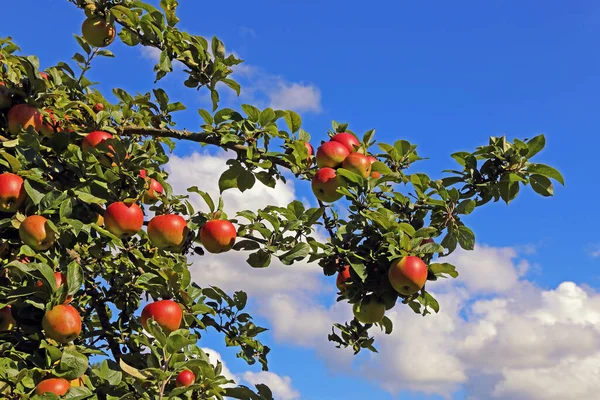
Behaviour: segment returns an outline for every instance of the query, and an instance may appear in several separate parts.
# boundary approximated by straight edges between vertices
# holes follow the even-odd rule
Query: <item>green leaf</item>
[[[171,354],[175,354],[187,346],[194,344],[198,340],[195,338],[189,338],[175,332],[174,332],[167,338],[166,347],[167,351]]]
[[[55,374],[66,379],[76,379],[82,376],[87,370],[89,363],[88,358],[84,355],[71,348],[65,348],[62,353],[60,364],[55,369]]]
[[[392,170],[384,163],[380,161],[376,161],[371,164],[372,170],[372,172],[379,172],[385,175],[387,174],[391,174]]]
[[[199,114],[204,120],[208,125],[212,125],[214,121],[212,115],[207,111],[203,109],[198,109],[198,112]]]
[[[459,275],[454,265],[447,263],[434,263],[429,265],[429,267],[430,271],[436,275],[442,275],[446,274],[454,278],[458,277]]]
[[[0,156],[1,154],[4,159],[6,159],[10,166],[13,173],[17,173],[21,168],[21,164],[18,160],[18,159],[13,156],[2,150],[0,150]]]
[[[463,201],[456,206],[455,211],[459,214],[463,214],[467,215],[471,213],[475,209],[476,205],[476,201],[472,199],[468,199]]]
[[[475,238],[474,234],[471,229],[463,225],[458,227],[458,241],[461,247],[466,250],[474,250]]]
[[[149,377],[137,369],[131,366],[124,362],[122,358],[119,361],[119,365],[122,371],[135,378],[144,381],[148,379]]]
[[[222,193],[226,190],[232,188],[238,188],[242,192],[253,187],[255,183],[256,179],[254,175],[249,171],[244,168],[238,163],[235,163],[219,177],[219,185],[220,193]]]
[[[118,365],[114,361],[104,360],[98,369],[95,369],[94,372],[98,377],[108,382],[110,386],[115,386],[121,383],[122,377],[122,373],[119,369]]]
[[[68,295],[74,295],[80,288],[83,284],[83,269],[77,262],[73,262],[68,265],[67,270],[67,279]]]
[[[529,150],[528,156],[526,157],[531,158],[542,150],[545,146],[545,138],[543,134],[542,134],[530,139],[527,143]]]
[[[233,249],[238,251],[240,250],[244,250],[248,251],[255,250],[260,248],[260,244],[253,240],[240,240],[242,241],[237,241],[233,247]]]
[[[554,193],[553,186],[550,180],[546,177],[542,175],[530,175],[530,184],[534,191],[539,194],[545,197],[552,196]]]
[[[233,298],[235,305],[238,309],[238,310],[242,310],[245,308],[247,301],[248,296],[245,292],[241,291],[236,291],[234,294],[234,298]]]
[[[272,122],[276,118],[276,114],[275,113],[271,108],[268,108],[263,110],[260,114],[258,121],[261,126],[265,126]]]
[[[271,259],[271,254],[266,251],[262,249],[254,253],[250,254],[247,260],[248,264],[255,268],[261,268],[268,267],[270,263]]]
[[[552,167],[542,164],[531,164],[527,167],[527,171],[531,174],[535,174],[545,176],[545,177],[554,179],[560,183],[564,186],[564,179],[560,172]]]
[[[209,209],[211,213],[215,211],[215,207],[214,203],[212,199],[208,193],[200,190],[196,187],[198,186],[194,186],[187,189],[188,192],[191,192],[199,194],[204,200],[209,208]]]
[[[279,257],[280,261],[285,265],[291,265],[295,261],[299,261],[305,258],[310,252],[310,245],[307,243],[301,242],[296,244],[293,248]]]
[[[244,104],[241,106],[244,112],[248,115],[248,119],[253,122],[258,122],[260,115],[260,110],[255,107],[251,105],[247,104]]]
[[[336,170],[336,174],[343,177],[348,180],[352,182],[360,185],[364,185],[364,179],[359,175],[353,172],[343,168],[339,168]]]
[[[44,194],[33,187],[29,180],[25,180],[24,185],[25,190],[27,193],[29,197],[35,205],[38,205],[41,201],[44,196]]]
[[[241,88],[240,84],[233,80],[228,78],[225,78],[220,81],[235,91],[238,96],[240,95],[240,92]]]
[[[300,116],[296,113],[290,110],[287,110],[284,118],[292,134],[296,132],[300,129],[302,121]]]

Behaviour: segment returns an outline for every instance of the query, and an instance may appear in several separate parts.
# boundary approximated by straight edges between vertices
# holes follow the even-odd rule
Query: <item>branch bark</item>
[[[100,295],[95,287],[86,283],[87,294],[90,295],[91,299],[90,303],[96,311],[102,328],[104,332],[104,336],[114,357],[116,362],[118,363],[122,354],[119,344],[115,339],[115,336],[113,332],[113,327],[111,323],[103,301],[100,299]]]

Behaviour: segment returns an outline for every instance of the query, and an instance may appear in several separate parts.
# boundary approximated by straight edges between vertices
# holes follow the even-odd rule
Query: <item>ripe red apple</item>
[[[105,47],[109,45],[114,41],[116,32],[113,23],[107,22],[105,18],[100,16],[93,16],[87,18],[82,25],[82,35],[89,44],[96,47]]]
[[[65,395],[69,391],[70,387],[69,381],[63,378],[49,378],[40,382],[36,387],[35,393],[38,395],[42,395],[45,393],[52,393],[61,396]]]
[[[48,116],[43,118],[43,122],[40,131],[44,136],[48,137],[52,136],[55,132],[59,132],[60,128],[57,123],[56,119],[53,113],[53,112],[48,110]]]
[[[419,257],[413,256],[406,256],[393,262],[388,272],[388,278],[393,288],[399,293],[406,296],[413,295],[423,288],[427,279],[427,275],[428,271],[427,266]]]
[[[148,183],[148,189],[144,193],[142,197],[142,202],[145,204],[153,204],[158,200],[158,196],[163,193],[164,189],[162,185],[156,180],[152,178],[149,178]],[[140,175],[143,179],[147,178],[146,170],[140,170]]]
[[[12,315],[11,311],[11,307],[12,306],[8,305],[0,309],[0,332],[8,331],[12,329],[16,321],[15,320]]]
[[[342,144],[337,142],[330,141],[322,144],[317,150],[316,157],[317,166],[320,168],[328,167],[333,168],[340,166],[344,160],[350,153],[346,147]]]
[[[182,245],[185,243],[189,233],[186,220],[181,216],[173,214],[168,214],[166,215],[159,215],[152,218],[149,223],[147,229],[148,235],[150,240],[154,246],[160,249],[176,250],[180,250]]]
[[[99,113],[99,112],[104,110],[104,105],[101,103],[97,103],[93,106],[93,110],[95,113]]]
[[[343,271],[338,272],[338,274],[336,280],[336,285],[339,291],[343,292],[347,289],[347,285],[346,281],[350,279],[350,266],[346,265],[343,270]]]
[[[142,228],[144,220],[143,212],[137,204],[133,203],[129,206],[123,202],[115,202],[108,206],[104,214],[104,223],[107,230],[113,234],[121,238],[128,238],[138,233]]]
[[[24,183],[21,177],[12,173],[7,172],[0,174],[0,211],[5,212],[12,213],[16,212],[26,199],[27,195],[23,185]]]
[[[38,215],[32,215],[23,220],[19,228],[19,235],[21,240],[31,248],[37,251],[44,251],[53,246],[56,238],[56,234],[50,227],[47,222],[48,221],[45,217]]]
[[[347,148],[349,152],[356,152],[360,146],[360,142],[356,136],[350,133],[343,132],[342,133],[338,133],[331,138],[331,141],[337,142],[343,144]]]
[[[314,153],[314,150],[311,144],[307,142],[304,143],[304,144],[307,150],[307,157],[306,161],[307,161],[309,165],[312,164],[312,157]]]
[[[146,305],[142,310],[141,319],[142,324],[145,329],[148,330],[148,319],[153,318],[156,323],[165,331],[169,333],[176,330],[180,327],[183,315],[182,309],[179,304],[171,300],[161,300]]]
[[[382,174],[381,173],[376,171],[372,171],[371,176],[371,177],[376,179],[380,178]],[[372,164],[377,161],[378,161],[376,157],[372,156],[367,156],[371,164]]]
[[[234,246],[237,235],[236,227],[228,220],[208,220],[201,229],[200,234],[201,242],[206,250],[211,253],[220,253],[228,251]]]
[[[113,135],[107,132],[101,131],[93,131],[84,138],[82,142],[82,149],[84,153],[88,152],[99,144],[103,142],[108,139],[112,139]],[[109,149],[114,150],[113,146],[109,146]],[[112,156],[108,152],[107,155]]]
[[[17,104],[10,109],[7,115],[9,132],[13,135],[17,135],[22,129],[26,131],[28,127],[32,126],[35,131],[40,131],[42,124],[42,115],[38,109],[27,104]]]
[[[364,178],[368,178],[371,173],[371,164],[368,158],[364,155],[360,153],[355,152],[348,155],[344,160],[342,164],[342,168],[346,169],[359,175]]]
[[[39,73],[42,78],[42,79],[47,80],[49,80],[49,76],[46,72],[40,71]]]
[[[385,307],[384,303],[378,301],[372,297],[366,297],[360,302],[353,304],[353,312],[356,319],[360,322],[366,324],[371,324],[379,322],[383,319],[385,312]]]
[[[56,288],[58,291],[58,289],[67,279],[65,274],[61,272],[55,272],[54,275],[56,283]],[[68,304],[72,301],[73,297],[74,296],[68,295],[70,296],[67,296],[64,303],[62,304]],[[43,287],[44,283],[40,280],[38,280],[35,285],[37,287]]]
[[[12,102],[12,98],[11,98],[9,89],[6,86],[4,82],[0,82],[0,110],[4,110],[9,108],[11,106]]]
[[[185,370],[181,372],[177,375],[176,382],[176,387],[188,387],[192,385],[195,381],[195,376],[193,372],[189,370]]]
[[[312,190],[316,197],[323,202],[330,203],[338,200],[343,197],[343,194],[336,192],[337,188],[345,186],[345,181],[341,177],[337,175],[334,169],[325,167],[318,170],[312,180],[311,185]]]
[[[45,313],[42,322],[42,326],[45,332],[46,337],[53,339],[60,343],[67,343],[77,338],[81,332],[82,328],[82,321],[79,313],[72,305],[57,305]]]

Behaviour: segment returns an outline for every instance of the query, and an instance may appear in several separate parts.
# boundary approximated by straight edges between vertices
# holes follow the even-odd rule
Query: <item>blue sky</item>
[[[598,49],[600,5],[589,1],[532,1],[394,2],[322,1],[284,2],[276,1],[212,3],[180,0],[181,28],[209,37],[215,35],[247,62],[238,75],[245,88],[241,101],[227,95],[223,105],[237,106],[242,100],[262,105],[283,105],[299,111],[315,143],[324,138],[332,119],[349,122],[356,133],[376,128],[376,139],[389,142],[402,138],[418,144],[421,156],[430,157],[413,168],[439,178],[442,169],[454,166],[450,153],[485,144],[489,135],[525,138],[544,132],[548,146],[536,160],[557,167],[565,177],[566,187],[556,187],[556,196],[547,200],[525,189],[511,205],[488,204],[466,219],[484,247],[471,254],[458,254],[456,266],[466,268],[465,283],[439,287],[447,314],[423,319],[399,313],[395,335],[415,338],[382,340],[384,355],[364,356],[351,362],[343,350],[327,350],[327,346],[282,328],[283,316],[299,312],[310,321],[326,320],[344,306],[333,306],[333,283],[304,266],[299,278],[322,285],[327,291],[315,293],[306,283],[293,290],[286,286],[295,275],[282,272],[282,287],[269,287],[267,299],[258,281],[252,306],[259,320],[272,329],[264,338],[272,347],[271,370],[279,376],[291,378],[289,399],[438,399],[449,392],[452,399],[483,398],[554,398],[541,387],[534,395],[518,383],[516,376],[552,376],[552,366],[574,358],[583,366],[600,342],[594,324],[600,322],[598,260],[600,245],[596,230],[600,217],[593,211],[599,191],[596,182],[599,119],[600,55]],[[84,14],[63,0],[23,0],[4,4],[0,36],[11,35],[26,54],[38,54],[43,68],[68,59],[79,48],[71,35],[79,30]],[[113,86],[133,92],[151,90],[153,79],[153,54],[115,42],[110,48],[118,58],[98,60],[90,74],[107,95]],[[463,371],[455,379],[417,374],[391,357],[392,350],[403,349],[396,357],[410,357],[421,336],[431,335],[439,351],[431,353],[431,368],[447,366]],[[184,88],[177,72],[159,83],[171,96],[189,107],[177,120],[190,131],[201,125],[195,109],[208,106],[204,95]],[[551,350],[528,346],[521,343],[531,330],[548,328],[556,325],[589,338],[590,349],[571,348],[550,334],[536,338]],[[185,191],[181,168],[187,161],[210,167],[223,162],[214,151],[209,154],[194,145],[182,144],[170,172]],[[219,352],[233,374],[240,377],[249,370],[211,335],[203,345]],[[313,201],[307,184],[297,184],[274,193],[274,202],[296,197]],[[537,356],[516,364],[493,352],[496,347],[515,352],[518,347]],[[457,350],[433,361],[443,347],[438,331],[444,327]],[[579,392],[580,400],[600,388],[598,371],[590,376],[589,392]],[[252,278],[255,270],[235,264],[236,276]],[[481,376],[486,356],[495,355],[500,361]],[[215,277],[199,267],[196,276],[204,282]],[[237,285],[219,274],[218,282],[231,289]],[[480,339],[480,360],[469,351]],[[500,332],[516,333],[519,339],[501,337]],[[231,256],[226,260],[238,264],[243,258]],[[461,339],[473,334],[473,343]],[[259,376],[249,374],[246,383]],[[411,327],[402,332],[403,322]]]

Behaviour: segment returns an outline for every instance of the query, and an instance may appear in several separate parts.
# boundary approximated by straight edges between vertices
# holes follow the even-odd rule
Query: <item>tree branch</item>
[[[100,324],[104,332],[104,336],[114,357],[116,362],[119,362],[120,358],[122,355],[119,344],[115,339],[115,336],[113,332],[113,328],[106,310],[104,302],[100,299],[100,295],[95,287],[86,282],[86,291],[89,296],[90,294],[91,299],[90,303],[95,310],[98,316]]]

